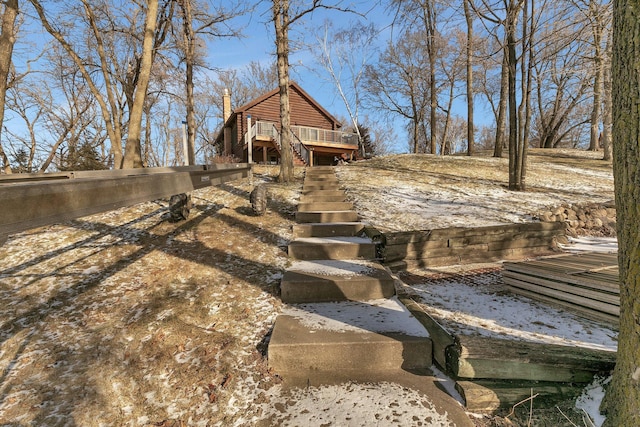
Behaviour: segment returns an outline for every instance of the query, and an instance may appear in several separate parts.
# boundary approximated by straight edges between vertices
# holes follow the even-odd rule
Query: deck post
[[[253,163],[252,151],[253,151],[252,143],[251,126],[252,126],[251,121],[251,115],[247,115],[247,134],[246,132],[247,137],[248,157],[248,163],[251,164]]]

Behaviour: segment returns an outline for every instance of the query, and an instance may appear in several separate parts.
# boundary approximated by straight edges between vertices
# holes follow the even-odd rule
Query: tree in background
[[[363,83],[366,67],[374,50],[374,44],[379,34],[379,30],[372,24],[366,25],[360,22],[353,23],[349,28],[335,31],[328,20],[322,28],[322,32],[315,35],[316,43],[307,47],[310,52],[314,55],[316,62],[320,67],[314,66],[313,68],[321,77],[325,74],[318,72],[321,68],[326,74],[325,79],[331,83],[346,108],[350,123],[358,137],[361,155],[365,156],[369,147],[365,146],[359,120],[363,102]]]
[[[414,153],[423,153],[429,149],[427,137],[429,124],[427,120],[430,101],[430,78],[424,72],[429,66],[423,34],[419,32],[405,32],[400,35],[395,43],[389,42],[385,50],[380,55],[377,63],[366,66],[364,86],[366,91],[365,100],[368,107],[381,114],[389,116],[399,116],[407,121],[408,132],[410,140],[410,151]]]
[[[620,288],[620,314],[617,358],[612,380],[608,387],[602,408],[607,416],[604,426],[635,426],[640,425],[640,326],[640,251],[638,247],[640,240],[640,188],[637,181],[640,176],[640,152],[638,148],[638,137],[640,133],[640,112],[638,105],[640,90],[640,53],[637,42],[640,36],[639,16],[640,0],[615,0],[613,12],[613,48],[612,69],[614,168]]]
[[[19,11],[19,7],[18,0],[6,0],[0,3],[1,18],[0,33],[0,131],[4,124],[5,102],[5,98],[7,90],[10,85],[10,80],[9,76],[12,64],[13,49],[16,39],[17,27],[16,22]],[[2,162],[2,168],[5,173],[12,173],[9,160],[3,148],[1,138],[0,140],[0,159]]]
[[[289,93],[289,61],[290,47],[289,32],[292,25],[301,20],[307,15],[319,9],[328,9],[346,12],[353,12],[353,10],[340,7],[339,1],[334,4],[327,4],[320,0],[303,1],[273,0],[271,9],[275,32],[276,56],[280,105],[281,163],[279,178],[280,182],[291,182],[293,178],[293,158],[291,140]]]

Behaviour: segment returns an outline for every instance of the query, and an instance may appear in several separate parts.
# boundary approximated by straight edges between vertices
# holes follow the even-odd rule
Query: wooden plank
[[[610,304],[600,301],[575,295],[533,284],[516,280],[503,276],[504,283],[513,288],[518,288],[544,296],[552,298],[556,300],[570,303],[574,305],[583,307],[611,315],[619,316],[620,310],[619,305]]]
[[[619,316],[611,315],[595,310],[589,309],[585,307],[568,302],[559,300],[519,288],[508,286],[511,292],[536,300],[551,304],[563,309],[568,309],[577,314],[584,317],[597,321],[605,322],[611,327],[617,330],[619,326]]]
[[[430,240],[443,240],[470,237],[472,236],[507,235],[514,235],[524,233],[546,233],[540,235],[564,234],[564,225],[560,223],[526,223],[522,224],[510,224],[481,227],[457,227],[438,229],[403,232],[384,233],[389,244],[396,244],[420,242]]]
[[[600,291],[596,289],[559,282],[508,271],[503,271],[503,277],[511,279],[521,283],[528,283],[535,286],[536,285],[547,288],[554,289],[569,294],[576,295],[619,306],[620,305],[619,288],[617,293],[610,288],[606,287]]]
[[[423,310],[421,306],[412,299],[407,296],[399,296],[399,300],[403,303],[412,314],[427,330],[432,341],[433,358],[441,369],[446,370],[447,361],[446,356],[448,347],[454,345],[455,341],[454,337],[450,334],[436,321],[427,313]]]
[[[495,379],[528,380],[563,382],[589,382],[595,373],[613,369],[615,362],[615,352],[602,351],[574,346],[566,346],[473,336],[458,335],[456,345],[448,348],[447,361],[447,368],[456,378],[473,379]]]
[[[607,283],[596,280],[590,277],[572,276],[562,272],[548,268],[542,268],[528,264],[530,263],[504,263],[504,271],[511,271],[534,276],[543,277],[557,281],[561,281],[587,287],[601,287]],[[614,288],[613,284],[609,282],[609,288]]]
[[[584,387],[566,383],[531,381],[493,381],[482,380],[478,381],[457,381],[456,388],[464,400],[466,409],[471,412],[491,414],[502,408],[508,408],[532,396],[536,396],[533,403],[536,408],[555,406],[558,401],[578,397],[582,392]]]

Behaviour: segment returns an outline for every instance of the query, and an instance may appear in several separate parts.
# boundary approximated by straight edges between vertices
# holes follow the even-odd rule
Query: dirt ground
[[[264,339],[272,325],[281,304],[277,294],[280,277],[288,262],[286,250],[300,184],[284,185],[273,183],[274,169],[256,172],[253,183],[268,182],[270,189],[269,211],[262,217],[253,216],[249,203],[250,182],[236,182],[193,192],[193,209],[187,221],[173,223],[168,220],[166,200],[152,202],[12,236],[0,249],[0,346],[0,424],[17,426],[34,425],[232,425],[248,415],[246,394],[259,401],[260,391],[279,381],[266,366]]]
[[[285,185],[276,183],[277,167],[256,167],[253,181],[234,182],[193,192],[193,208],[188,221],[170,222],[165,199],[29,231],[10,237],[0,250],[0,426],[220,426],[269,425],[269,412],[275,402],[271,391],[281,380],[268,369],[265,356],[268,335],[282,304],[278,297],[279,281],[289,262],[286,254],[304,170],[297,170],[297,182]],[[254,216],[249,206],[249,192],[260,181],[269,186],[269,208],[265,216]],[[477,426],[529,425],[527,410],[523,404],[512,417],[476,418]],[[573,425],[557,417],[531,425]],[[370,176],[367,185],[379,177]],[[408,167],[410,177],[416,172]]]

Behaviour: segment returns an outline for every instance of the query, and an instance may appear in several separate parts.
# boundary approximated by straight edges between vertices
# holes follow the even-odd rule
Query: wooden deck
[[[580,315],[599,321],[604,321],[617,329],[619,321],[620,292],[617,253],[587,253],[585,254],[567,255],[524,262],[509,262],[504,264],[503,280],[513,292],[522,295],[569,309]]]

